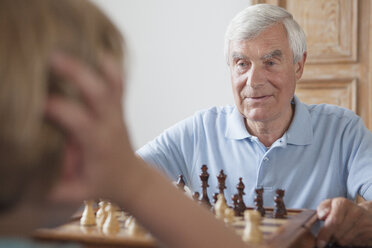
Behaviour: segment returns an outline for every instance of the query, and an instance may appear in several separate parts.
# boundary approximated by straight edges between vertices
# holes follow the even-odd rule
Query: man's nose
[[[266,81],[265,76],[263,69],[258,66],[252,66],[249,71],[246,84],[251,87],[254,88],[256,88],[262,86],[265,82]]]

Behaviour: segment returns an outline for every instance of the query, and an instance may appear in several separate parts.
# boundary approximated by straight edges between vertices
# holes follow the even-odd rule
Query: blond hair
[[[52,182],[58,176],[64,143],[64,137],[63,132],[45,118],[44,107],[49,92],[67,94],[65,84],[51,73],[49,67],[49,60],[52,52],[56,50],[64,51],[83,60],[98,71],[100,55],[108,53],[121,64],[123,53],[122,49],[123,41],[119,31],[105,15],[93,4],[84,0],[0,0],[0,7],[0,123],[0,211],[14,205],[22,198],[29,186],[37,184],[39,188],[50,188]],[[46,194],[38,189],[36,195]]]

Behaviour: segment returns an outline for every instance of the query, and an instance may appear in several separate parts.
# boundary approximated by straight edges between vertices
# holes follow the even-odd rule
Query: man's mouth
[[[269,95],[266,95],[262,96],[256,96],[246,97],[247,99],[252,100],[265,100],[271,96]]]

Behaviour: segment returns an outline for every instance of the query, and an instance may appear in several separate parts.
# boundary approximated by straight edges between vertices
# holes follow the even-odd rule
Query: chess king
[[[318,217],[326,222],[318,237],[318,246],[323,247],[331,238],[343,245],[359,245],[372,244],[372,133],[366,128],[361,119],[351,111],[340,107],[325,104],[319,105],[306,105],[295,96],[295,87],[303,72],[307,55],[305,34],[290,13],[280,7],[262,4],[248,7],[234,17],[227,29],[225,39],[225,54],[230,73],[235,106],[215,107],[201,111],[171,127],[155,139],[138,150],[137,154],[145,160],[166,173],[173,181],[182,173],[186,184],[191,190],[200,192],[199,174],[201,165],[208,164],[210,176],[209,199],[217,190],[218,184],[216,178],[219,171],[223,169],[227,176],[226,183],[226,199],[231,202],[239,176],[243,178],[246,187],[244,199],[247,204],[253,206],[255,188],[264,188],[263,201],[266,207],[274,205],[273,199],[277,188],[286,190],[285,205],[290,208],[305,208],[318,209]],[[353,202],[358,194],[368,201],[358,204]]]

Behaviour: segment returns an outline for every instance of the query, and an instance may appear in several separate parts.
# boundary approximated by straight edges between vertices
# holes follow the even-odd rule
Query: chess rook
[[[263,195],[264,189],[262,188],[257,188],[255,189],[256,195],[254,200],[255,204],[255,208],[254,209],[260,212],[260,213],[263,218],[265,215],[265,210],[263,206]]]
[[[287,214],[287,210],[286,210],[283,198],[284,198],[285,191],[281,189],[277,189],[276,192],[276,197],[274,198],[275,206],[273,214],[274,219],[275,218],[285,218]]]

